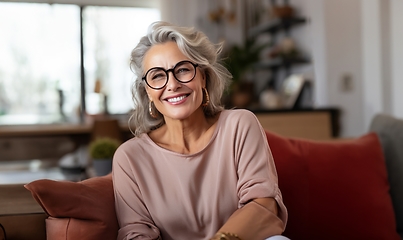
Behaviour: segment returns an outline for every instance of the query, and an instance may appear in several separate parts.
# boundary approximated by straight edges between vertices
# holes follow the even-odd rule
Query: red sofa
[[[357,138],[345,140],[317,141],[287,138],[266,131],[266,135],[275,160],[279,178],[279,183],[283,198],[289,212],[289,221],[284,235],[295,240],[369,239],[396,240],[403,239],[398,232],[400,222],[395,220],[402,214],[395,211],[400,208],[392,200],[390,193],[403,190],[391,189],[389,185],[387,164],[385,164],[385,150],[380,141],[379,133],[370,133]],[[70,182],[58,182],[50,180],[40,180],[27,184],[26,187],[49,216],[46,222],[48,240],[62,239],[66,240],[87,239],[116,239],[118,226],[114,208],[113,190],[111,176],[92,178],[78,183]],[[403,120],[401,128],[403,132]]]

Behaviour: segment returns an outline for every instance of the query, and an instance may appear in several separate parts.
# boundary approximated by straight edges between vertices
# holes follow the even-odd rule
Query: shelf
[[[250,37],[254,37],[258,35],[259,34],[267,32],[273,34],[281,30],[286,31],[290,28],[296,25],[303,24],[307,22],[307,19],[302,17],[291,17],[293,18],[288,18],[274,19],[268,22],[255,27],[250,29],[249,31],[249,35]]]
[[[295,58],[288,59],[282,58],[275,58],[270,60],[266,60],[258,63],[254,65],[254,68],[257,69],[274,69],[282,67],[286,68],[294,65],[305,64],[311,63],[310,62],[307,58],[301,57],[297,57]]]

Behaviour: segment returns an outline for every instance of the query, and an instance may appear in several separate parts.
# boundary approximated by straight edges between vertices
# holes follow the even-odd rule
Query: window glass
[[[84,24],[84,49],[86,85],[86,103],[87,113],[92,114],[104,113],[105,107],[110,114],[123,114],[129,112],[133,107],[131,97],[131,89],[135,77],[129,66],[130,62],[130,54],[132,50],[137,44],[142,36],[146,34],[149,24],[160,19],[160,13],[158,9],[154,8],[137,8],[115,7],[95,7],[93,6],[84,8],[83,16]]]
[[[73,5],[22,3],[0,3],[0,119],[0,124],[27,124],[50,123],[65,121],[74,121],[77,117],[77,111],[79,107],[80,99],[80,7]]]
[[[81,103],[80,44],[80,7],[76,5],[62,4],[18,3],[10,3],[0,2],[0,125],[17,124],[32,124],[70,122],[78,122]],[[85,6],[83,10],[83,29],[85,81],[85,102],[87,113],[92,114],[104,113],[106,108],[110,114],[123,114],[128,112],[132,109],[131,90],[132,84],[135,77],[129,66],[130,52],[137,44],[141,36],[145,34],[150,23],[160,19],[160,11],[156,8],[114,7],[105,7]]]

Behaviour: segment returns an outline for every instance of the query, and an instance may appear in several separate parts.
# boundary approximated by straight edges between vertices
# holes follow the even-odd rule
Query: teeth
[[[183,96],[172,98],[167,99],[168,102],[173,103],[178,102],[182,100],[186,97],[184,94]]]

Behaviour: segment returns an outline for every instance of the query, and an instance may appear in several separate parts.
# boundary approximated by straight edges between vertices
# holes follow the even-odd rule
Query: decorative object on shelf
[[[294,40],[290,37],[284,37],[276,46],[272,48],[269,54],[270,59],[271,58],[275,58],[279,57],[283,59],[294,59],[298,57],[299,53],[299,51]]]
[[[89,148],[90,157],[92,158],[92,164],[95,172],[97,176],[102,176],[106,175],[111,172],[112,168],[112,159],[114,154],[116,150],[119,146],[121,142],[111,138],[105,137],[103,138],[99,138],[91,142]]]
[[[233,24],[235,23],[237,18],[236,13],[236,8],[237,0],[215,0],[211,1],[211,0],[208,3],[210,9],[208,13],[208,17],[210,21],[219,24],[226,22]]]
[[[293,17],[295,12],[293,7],[290,6],[288,0],[284,0],[282,4],[279,4],[278,1],[274,0],[271,0],[272,6],[269,11],[273,17],[278,18],[289,18]]]
[[[88,165],[87,148],[83,146],[82,146],[75,150],[74,152],[63,155],[59,161],[59,164],[58,164],[63,175],[66,180],[75,182],[83,180],[87,178],[86,170]]]
[[[286,78],[283,82],[280,94],[281,94],[281,103],[282,107],[287,108],[293,108],[303,88],[305,81],[304,77],[301,75],[293,74]]]
[[[277,109],[281,107],[281,103],[279,94],[275,91],[273,87],[269,87],[261,92],[259,98],[259,102],[262,109]]]
[[[224,58],[224,63],[233,76],[233,82],[236,83],[244,80],[248,71],[250,71],[255,63],[259,62],[260,58],[260,54],[263,49],[269,45],[267,44],[258,44],[255,38],[249,38],[245,40],[244,44],[240,46],[236,45],[231,46],[226,53],[224,53],[225,57]]]
[[[253,81],[248,80],[248,75],[251,71],[256,63],[260,62],[260,57],[261,51],[269,45],[265,43],[266,44],[261,44],[257,42],[255,38],[247,38],[242,46],[236,45],[231,46],[228,51],[224,55],[224,64],[232,74],[233,78],[228,94],[231,107],[245,108],[249,105],[252,100],[253,96]]]
[[[253,66],[257,76],[259,76],[258,70],[267,76],[261,82],[263,87],[258,90],[259,102],[259,106],[266,109],[270,107],[265,99],[269,96],[272,91],[275,91],[281,100],[284,83],[286,77],[294,73],[294,66],[310,63],[309,57],[307,57],[299,47],[297,39],[291,33],[292,29],[303,24],[307,23],[307,19],[298,15],[296,9],[290,4],[288,0],[271,0],[269,5],[266,1],[267,9],[266,11],[267,17],[254,26],[252,24],[247,30],[248,36],[252,38],[257,38],[268,35],[270,36],[270,44],[272,48],[262,54],[262,58]],[[289,107],[284,106],[281,102],[280,107]],[[303,83],[303,87],[307,84]],[[298,103],[296,106],[299,107]]]
[[[87,93],[86,100],[88,102],[87,106],[88,105],[86,110],[88,114],[92,116],[101,115],[107,115],[109,114],[108,107],[108,102],[107,91],[106,91],[104,86],[104,82],[101,78],[97,78],[95,81],[94,85],[94,89],[92,93]]]

